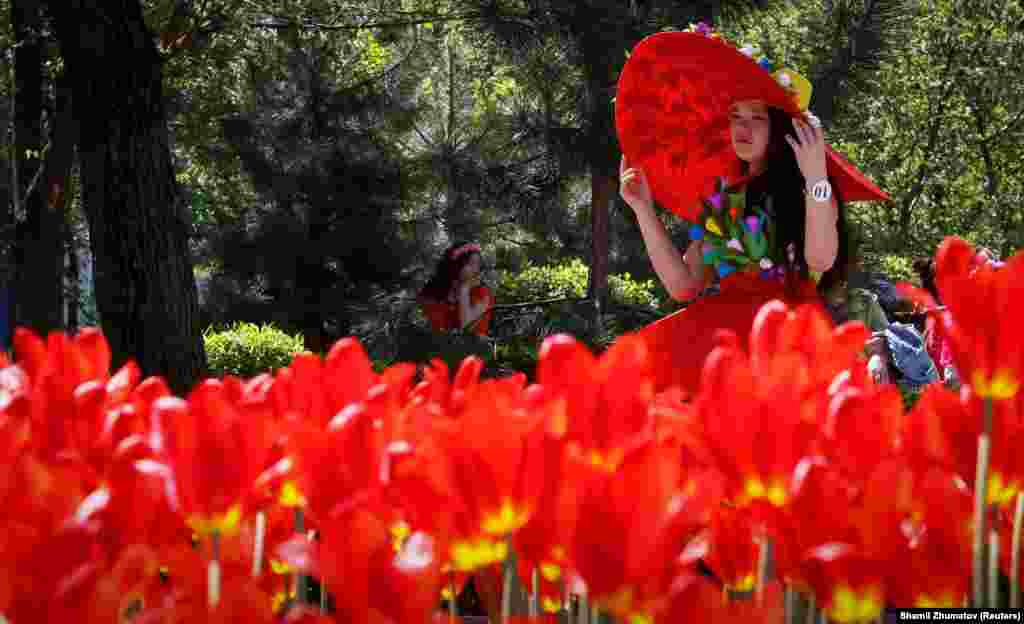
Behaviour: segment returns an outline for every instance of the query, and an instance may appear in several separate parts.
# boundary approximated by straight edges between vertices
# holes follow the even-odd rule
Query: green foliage
[[[506,339],[497,345],[494,358],[489,364],[489,368],[496,371],[505,372],[515,371],[525,373],[530,380],[534,379],[539,349],[539,344],[535,339],[524,337]]]
[[[618,302],[634,305],[649,306],[653,308],[658,307],[661,303],[655,293],[655,281],[650,279],[643,281],[636,280],[628,272],[620,275],[609,275],[609,288],[612,300]]]
[[[243,377],[250,377],[288,366],[295,355],[304,351],[304,342],[301,335],[291,336],[270,324],[260,326],[250,323],[237,323],[221,331],[207,330],[204,334],[204,342],[209,365],[209,375],[220,377],[228,374]]]
[[[913,269],[913,258],[891,254],[885,254],[878,257],[877,264],[877,270],[881,272],[888,277],[895,283],[902,282],[918,282],[919,278]]]
[[[587,294],[589,279],[589,268],[580,258],[573,258],[566,262],[541,266],[529,264],[520,272],[499,271],[498,301],[504,303],[526,302],[560,298],[584,298]],[[656,285],[654,280],[641,281],[633,278],[628,272],[620,275],[609,275],[609,293],[612,302],[656,308],[662,303],[656,295]]]
[[[502,303],[513,303],[558,298],[581,298],[586,296],[589,272],[587,265],[577,258],[573,258],[569,262],[555,265],[537,266],[529,264],[523,270],[516,274],[506,271],[499,271],[499,283],[496,295],[498,301]]]
[[[661,297],[663,293],[653,280],[638,280],[628,273],[609,276],[609,306],[601,316],[600,323],[596,324],[593,303],[586,299],[590,269],[581,259],[573,258],[560,263],[540,266],[528,263],[521,272],[500,271],[496,295],[499,303],[522,303],[555,300],[563,298],[570,300],[507,312],[512,316],[509,322],[501,324],[494,359],[489,361],[489,368],[498,371],[517,370],[532,375],[535,368],[538,350],[544,339],[553,335],[563,333],[572,335],[596,352],[600,352],[623,333],[634,330],[658,318],[666,304]]]
[[[354,47],[361,52],[361,60],[368,74],[374,74],[383,71],[392,61],[393,55],[389,49],[383,46],[370,30],[364,30],[358,32],[354,43]]]

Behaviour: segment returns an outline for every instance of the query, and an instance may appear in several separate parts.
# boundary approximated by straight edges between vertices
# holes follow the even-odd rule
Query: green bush
[[[654,280],[647,280],[642,282],[634,280],[628,272],[620,275],[609,275],[609,289],[612,300],[622,303],[658,308],[662,303],[655,293],[656,286]]]
[[[219,377],[230,375],[249,377],[288,366],[295,355],[304,351],[304,342],[301,335],[291,336],[270,324],[266,324],[261,327],[251,323],[238,323],[224,330],[216,331],[208,329],[204,334],[204,342],[208,361],[209,375]]]
[[[582,298],[586,296],[589,282],[589,268],[580,258],[574,258],[562,264],[540,266],[530,265],[518,273],[499,271],[499,283],[496,296],[500,303],[510,303],[562,298]],[[609,276],[609,293],[612,301],[627,304],[657,307],[662,304],[656,293],[655,280],[637,281],[628,273]]]
[[[497,302],[504,303],[525,302],[556,298],[581,298],[587,295],[589,269],[580,259],[576,258],[564,264],[539,266],[528,264],[525,269],[517,273],[499,271],[499,282],[496,294]]]

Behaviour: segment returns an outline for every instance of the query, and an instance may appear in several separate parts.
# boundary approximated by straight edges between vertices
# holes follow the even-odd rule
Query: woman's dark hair
[[[781,109],[769,108],[770,136],[766,152],[767,167],[764,173],[750,182],[747,196],[748,210],[757,198],[771,194],[779,248],[784,253],[789,243],[794,245],[799,276],[805,278],[810,277],[805,255],[805,238],[806,218],[804,189],[806,182],[800,170],[793,150],[785,139],[787,135],[795,138],[792,118]],[[833,193],[838,206],[838,252],[834,265],[819,279],[818,292],[826,292],[833,287],[846,281],[851,253],[851,243],[845,216],[845,206],[833,182]]]
[[[449,294],[452,284],[459,279],[462,270],[474,255],[479,255],[478,252],[469,252],[461,254],[458,258],[453,259],[452,254],[455,250],[471,241],[460,241],[446,249],[436,267],[434,274],[420,292],[421,296],[440,301],[445,299]]]
[[[922,257],[914,261],[913,266],[914,270],[918,275],[921,281],[922,287],[926,290],[938,301],[939,297],[935,280],[935,272],[934,259],[927,257]]]

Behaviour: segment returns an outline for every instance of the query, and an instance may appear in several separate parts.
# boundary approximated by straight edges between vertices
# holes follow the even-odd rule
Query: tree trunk
[[[611,84],[612,67],[606,54],[594,57],[593,64],[588,69],[588,89],[590,121],[587,142],[591,147],[588,157],[592,192],[591,223],[592,227],[589,296],[603,307],[607,297],[609,254],[609,216],[617,184],[617,169],[615,161],[618,151],[613,118]]]
[[[26,196],[26,234],[18,242],[22,249],[18,271],[17,291],[21,294],[19,324],[30,328],[42,335],[64,327],[64,297],[65,221],[67,198],[65,190],[69,182],[77,137],[77,123],[73,114],[70,84],[66,73],[62,73],[56,84],[55,115],[50,123],[49,148],[44,157],[42,175],[32,192]]]
[[[173,168],[162,91],[162,69],[152,33],[146,27],[138,0],[49,0],[67,72],[72,81],[73,98],[80,106],[80,156],[83,206],[89,221],[94,260],[97,306],[117,367],[129,358],[135,359],[146,375],[162,375],[176,393],[186,393],[206,370],[206,360],[199,326],[197,291],[188,252],[189,216],[180,198]]]
[[[296,282],[303,299],[301,326],[305,348],[314,353],[325,353],[329,347],[324,325],[322,294],[329,286],[325,279],[323,238],[327,230],[324,201],[321,193],[310,193],[305,206],[307,213],[307,246],[299,258]],[[328,133],[327,122],[323,110],[325,99],[324,95],[322,51],[314,47],[310,52],[311,56],[308,68],[310,75],[309,112],[311,122],[311,137],[313,145],[321,147]]]
[[[24,326],[43,336],[62,327],[62,292],[61,213],[55,214],[46,200],[40,177],[40,168],[49,166],[55,152],[52,148],[44,154],[43,125],[41,115],[43,107],[43,86],[41,22],[41,6],[37,0],[15,0],[12,4],[12,22],[16,39],[22,42],[15,54],[15,74],[16,86],[15,105],[17,180],[17,197],[20,201],[17,212],[24,212],[25,220],[13,245],[17,247],[14,282],[18,303],[18,312],[14,321],[17,326]],[[62,100],[58,97],[58,110]]]
[[[592,205],[591,215],[592,225],[591,271],[588,296],[604,305],[607,293],[609,268],[609,229],[610,209],[617,186],[616,179],[592,165],[591,171]]]

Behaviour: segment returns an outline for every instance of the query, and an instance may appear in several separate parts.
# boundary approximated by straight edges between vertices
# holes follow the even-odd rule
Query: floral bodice
[[[771,195],[767,195],[747,208],[747,188],[745,184],[728,189],[724,181],[720,179],[717,192],[705,200],[699,219],[699,224],[690,227],[690,240],[704,240],[704,251],[703,258],[705,265],[713,267],[718,277],[723,278],[732,273],[739,271],[755,273],[768,280],[783,281],[787,272],[796,268],[796,248],[791,242],[784,250],[780,248],[776,228],[775,214]],[[816,281],[819,276],[811,275]]]

